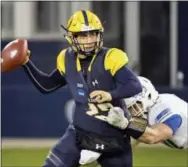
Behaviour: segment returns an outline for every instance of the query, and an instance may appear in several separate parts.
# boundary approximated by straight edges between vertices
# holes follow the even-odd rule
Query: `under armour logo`
[[[94,86],[99,83],[98,82],[96,79],[95,79],[96,80],[92,81],[93,86]]]
[[[98,145],[100,144],[96,144],[96,149],[104,150],[104,144]]]

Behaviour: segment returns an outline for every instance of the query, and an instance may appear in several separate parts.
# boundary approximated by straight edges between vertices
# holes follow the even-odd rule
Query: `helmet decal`
[[[85,10],[82,10],[83,18],[84,16],[85,25],[88,26],[89,26],[89,23],[87,15]]]

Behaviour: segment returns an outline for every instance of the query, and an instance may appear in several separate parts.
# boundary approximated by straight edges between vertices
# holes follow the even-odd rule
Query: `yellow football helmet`
[[[63,29],[67,31],[67,35],[65,35],[65,37],[71,45],[74,51],[82,55],[89,56],[96,54],[102,47],[103,45],[103,35],[104,29],[102,24],[100,20],[95,14],[88,10],[80,10],[73,14],[68,21],[66,26],[65,28],[62,24],[61,26]],[[79,43],[77,39],[78,35],[82,34],[88,34],[91,33],[95,33],[96,35],[96,39],[94,47],[91,51],[86,51],[86,48],[85,50],[84,45],[86,45],[86,43]]]

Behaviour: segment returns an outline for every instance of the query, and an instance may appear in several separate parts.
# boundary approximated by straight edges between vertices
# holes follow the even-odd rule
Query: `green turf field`
[[[134,166],[143,167],[188,167],[188,151],[179,150],[162,148],[146,148],[138,147],[134,153]],[[3,149],[2,152],[2,167],[40,167],[44,160],[47,154],[49,149]],[[88,166],[86,167],[96,167],[96,163]]]

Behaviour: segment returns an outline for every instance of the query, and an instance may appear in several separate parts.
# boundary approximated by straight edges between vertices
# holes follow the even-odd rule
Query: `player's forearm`
[[[138,140],[144,143],[149,144],[154,144],[158,142],[158,132],[157,131],[147,127],[144,133]]]
[[[147,144],[154,144],[159,143],[171,137],[173,133],[172,130],[165,125],[163,124],[159,124],[157,125],[156,125],[150,128],[151,127],[147,127],[144,133],[139,139],[139,141],[143,142]]]
[[[130,70],[126,67],[124,67],[118,71],[114,77],[117,82],[117,88],[114,90],[110,92],[113,99],[120,98],[126,98],[131,97],[141,92],[142,90],[141,84],[140,83],[135,74]]]
[[[35,67],[35,66],[30,60],[28,63],[23,66],[24,70],[32,82],[39,91],[43,93],[48,93],[54,91],[60,87],[65,85],[66,83],[65,79],[62,77],[58,70],[53,71],[50,75],[44,73]]]

